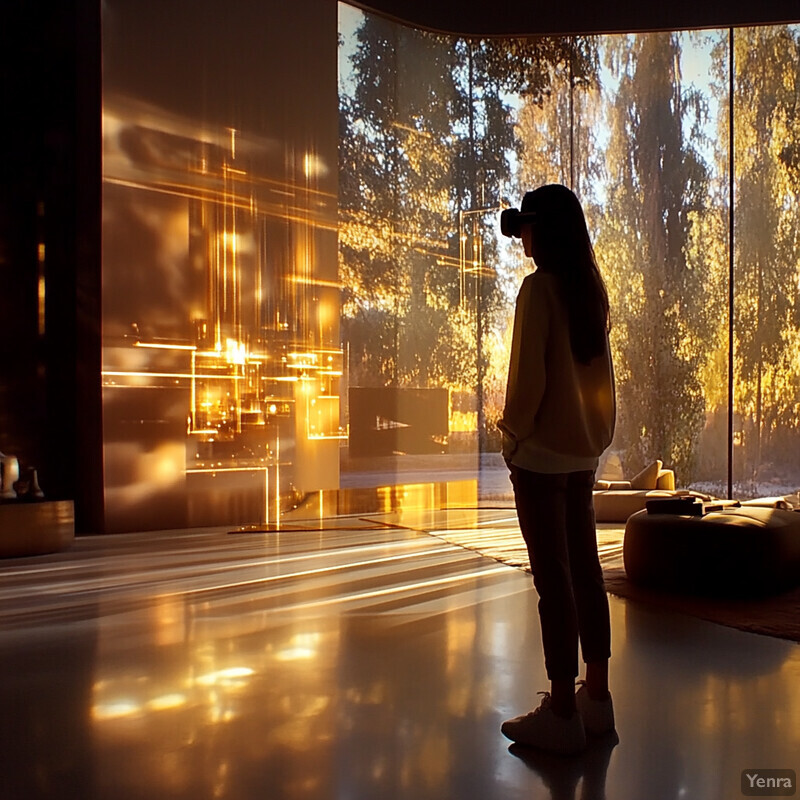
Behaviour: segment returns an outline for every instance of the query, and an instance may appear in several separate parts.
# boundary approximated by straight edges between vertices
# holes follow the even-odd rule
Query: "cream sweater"
[[[596,469],[599,457],[612,441],[616,414],[613,367],[607,341],[605,353],[584,366],[576,362],[571,351],[567,313],[558,295],[557,279],[552,274],[539,270],[524,279],[517,298],[505,406],[502,418],[497,425],[503,433],[503,456],[516,466],[533,471],[551,473]]]

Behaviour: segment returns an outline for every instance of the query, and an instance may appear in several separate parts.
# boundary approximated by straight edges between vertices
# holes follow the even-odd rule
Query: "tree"
[[[497,363],[484,349],[485,340],[495,341],[494,329],[507,315],[497,277],[496,212],[499,208],[511,174],[510,155],[517,145],[508,93],[511,89],[536,98],[546,92],[552,75],[544,66],[549,58],[564,58],[564,40],[522,41],[510,47],[523,60],[509,60],[507,50],[493,41],[454,39],[397,27],[383,19],[367,15],[357,32],[357,43],[349,66],[354,80],[340,96],[340,271],[343,287],[343,332],[350,349],[350,379],[363,385],[439,386],[476,395],[481,443],[487,445],[483,392]]]
[[[500,77],[502,68],[517,57],[527,68],[527,73],[519,70],[504,78],[506,86],[519,96],[519,110],[515,119],[518,165],[509,193],[518,201],[525,192],[547,183],[562,183],[571,187],[581,199],[591,228],[594,215],[593,188],[599,176],[598,156],[594,133],[600,109],[598,37],[545,37],[540,39],[518,41],[509,52],[492,54],[493,69]],[[497,339],[492,380],[494,395],[491,411],[492,417],[499,418],[503,406],[510,337],[501,333]],[[516,265],[505,278],[504,294],[510,301],[516,293],[523,277],[532,268],[517,246],[514,252],[518,257]],[[504,327],[509,327],[512,317],[506,310]]]
[[[612,340],[616,368],[619,415],[615,447],[621,450],[626,471],[632,472],[658,457],[675,468],[682,482],[692,482],[696,449],[706,410],[701,377],[704,358],[716,330],[708,318],[706,280],[710,271],[691,246],[700,240],[697,227],[708,212],[708,171],[695,146],[683,134],[687,115],[702,115],[702,100],[696,92],[683,90],[679,74],[680,44],[676,34],[655,33],[646,35],[615,38],[616,46],[608,49],[609,67],[619,75],[619,87],[609,110],[611,134],[605,160],[607,166],[606,201],[596,248],[609,288],[613,319]]]
[[[735,89],[734,114],[736,215],[735,262],[735,391],[737,442],[736,476],[753,485],[759,478],[779,478],[782,474],[791,482],[799,479],[797,452],[800,447],[800,239],[798,160],[800,149],[800,31],[794,26],[737,29],[734,38]]]
[[[340,272],[343,288],[343,334],[350,347],[351,383],[358,385],[428,385],[430,375],[444,371],[431,362],[431,343],[438,339],[457,288],[454,269],[447,276],[439,265],[449,251],[450,181],[449,129],[453,90],[448,51],[437,37],[404,30],[380,18],[367,15],[357,33],[358,42],[353,60],[354,91],[340,94]],[[440,301],[449,294],[450,304]]]

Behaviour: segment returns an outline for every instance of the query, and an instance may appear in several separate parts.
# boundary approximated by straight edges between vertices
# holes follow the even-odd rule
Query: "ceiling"
[[[565,0],[555,1],[517,0],[407,0],[346,0],[363,9],[379,13],[417,28],[467,36],[510,36],[548,34],[630,32],[649,30],[674,30],[692,28],[713,28],[770,23],[800,22],[800,0],[633,0]]]

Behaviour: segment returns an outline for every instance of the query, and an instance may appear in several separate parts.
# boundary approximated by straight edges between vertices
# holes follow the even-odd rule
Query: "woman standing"
[[[607,683],[610,648],[609,607],[597,551],[592,488],[600,454],[610,445],[616,421],[613,368],[608,341],[609,309],[607,293],[595,259],[582,208],[574,193],[562,185],[546,185],[524,195],[520,211],[508,208],[501,216],[502,233],[521,238],[526,255],[534,260],[537,270],[524,279],[517,300],[505,406],[499,427],[503,435],[503,455],[510,470],[520,528],[528,550],[536,590],[546,669],[551,686],[538,709],[503,722],[502,733],[517,742],[564,754],[579,752],[586,745],[586,734],[600,734],[614,729],[613,706]],[[587,676],[576,694],[579,641]]]

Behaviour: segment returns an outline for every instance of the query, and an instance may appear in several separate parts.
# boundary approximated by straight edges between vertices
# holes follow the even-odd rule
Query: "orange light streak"
[[[337,289],[342,289],[344,285],[341,282],[318,279],[312,277],[298,276],[287,276],[288,280],[294,283],[325,287]]]
[[[246,379],[245,377],[237,375],[174,373],[126,371],[101,371],[102,377],[154,377],[184,379],[189,379],[197,378],[219,380],[233,380],[237,381]]]
[[[222,473],[245,472],[263,472],[268,470],[268,466],[258,466],[254,465],[249,467],[227,467],[205,468],[186,468],[186,474],[211,474]]]
[[[137,341],[132,345],[135,347],[153,349],[159,349],[184,351],[193,351],[197,349],[196,345],[183,345],[159,343],[149,343]]]

